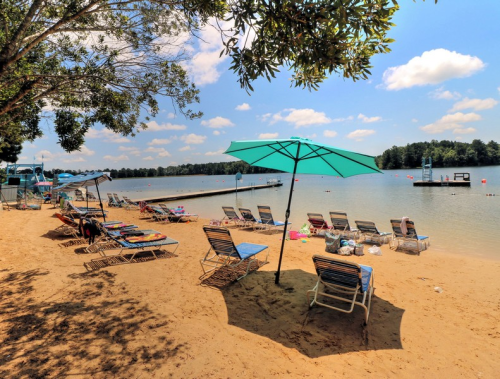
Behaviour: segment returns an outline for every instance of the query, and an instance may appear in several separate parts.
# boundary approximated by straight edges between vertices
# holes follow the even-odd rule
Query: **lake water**
[[[454,253],[500,259],[500,254],[497,247],[500,224],[500,166],[433,169],[434,181],[447,174],[453,180],[453,172],[469,172],[471,176],[471,187],[414,187],[407,175],[413,176],[415,180],[421,180],[421,170],[392,170],[379,174],[361,175],[344,179],[330,176],[306,175],[296,175],[290,218],[293,230],[298,230],[307,220],[307,212],[321,213],[330,224],[329,211],[341,210],[347,213],[351,226],[355,226],[354,220],[370,220],[375,222],[379,230],[391,232],[390,219],[408,216],[415,222],[417,233],[431,237],[430,252],[449,251]],[[292,174],[264,175],[243,175],[243,181],[238,183],[238,187],[265,183],[268,178],[280,178],[285,186],[265,189],[172,202],[171,206],[183,205],[188,212],[199,214],[203,218],[222,218],[224,214],[221,206],[249,207],[258,219],[257,205],[270,205],[275,219],[283,221],[290,189]],[[218,176],[172,177],[116,180],[99,185],[101,193],[114,192],[134,199],[235,187],[235,176]],[[486,179],[486,184],[481,183],[481,179]]]

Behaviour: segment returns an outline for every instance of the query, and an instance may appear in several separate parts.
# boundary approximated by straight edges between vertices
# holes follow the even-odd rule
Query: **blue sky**
[[[500,43],[500,0],[440,0],[436,6],[432,0],[422,1],[401,0],[394,21],[396,25],[388,35],[394,40],[391,53],[378,55],[372,61],[372,76],[366,81],[353,82],[333,75],[315,92],[290,87],[290,72],[283,70],[274,81],[260,80],[254,83],[254,91],[250,96],[238,85],[236,76],[228,70],[229,59],[219,59],[221,47],[216,34],[208,30],[202,36],[206,43],[196,43],[187,67],[200,91],[201,102],[192,109],[204,111],[204,116],[197,120],[187,120],[181,115],[176,115],[169,99],[160,99],[160,112],[147,131],[142,131],[135,137],[121,137],[98,127],[87,133],[85,146],[78,153],[66,154],[57,144],[57,138],[50,125],[44,127],[45,136],[32,144],[26,143],[18,163],[27,163],[44,161],[46,168],[87,169],[156,167],[192,163],[220,162],[234,159],[222,154],[232,140],[301,136],[342,148],[376,156],[388,148],[414,142],[448,139],[469,142],[475,139],[500,141],[500,105]]]

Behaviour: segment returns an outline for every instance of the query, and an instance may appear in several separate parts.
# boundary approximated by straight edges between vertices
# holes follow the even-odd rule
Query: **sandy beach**
[[[72,238],[48,232],[61,225],[49,204],[40,211],[3,210],[0,214],[0,342],[0,378],[80,377],[85,378],[165,378],[310,377],[437,378],[442,377],[497,378],[500,371],[500,262],[433,251],[432,246],[418,256],[390,250],[388,245],[383,245],[381,257],[368,254],[366,244],[364,257],[350,256],[345,259],[374,267],[375,289],[368,327],[363,329],[363,311],[359,307],[350,315],[320,307],[308,308],[306,293],[315,284],[316,276],[311,258],[313,254],[324,254],[324,238],[313,237],[306,242],[286,241],[280,286],[274,284],[281,240],[281,233],[270,235],[231,227],[231,233],[236,243],[247,242],[269,245],[269,263],[238,282],[231,283],[200,278],[203,272],[199,262],[210,247],[201,227],[209,220],[186,223],[166,224],[139,219],[139,212],[108,208],[110,219],[134,223],[144,229],[155,229],[178,241],[180,245],[174,255],[166,254],[160,259],[104,267],[93,262],[100,255],[83,253],[84,245],[60,246]],[[464,235],[463,241],[474,249],[471,239]],[[442,287],[443,293],[435,292],[434,287]],[[212,217],[222,218],[222,211]]]

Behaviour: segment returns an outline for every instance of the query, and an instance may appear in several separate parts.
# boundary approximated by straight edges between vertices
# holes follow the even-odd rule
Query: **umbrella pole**
[[[103,211],[103,205],[101,200],[100,193],[98,187],[97,179],[95,179],[96,187],[98,195],[100,206],[102,213],[104,222],[106,221],[104,209]]]
[[[294,185],[295,181],[295,176],[298,162],[298,158],[300,149],[300,143],[297,150],[297,157],[295,160],[291,186],[290,191],[287,209],[285,215],[285,223],[282,240],[279,260],[277,272],[275,274],[275,284],[279,284],[280,275],[280,271],[285,240],[286,240],[286,236],[288,221],[290,214],[290,209],[293,192]]]

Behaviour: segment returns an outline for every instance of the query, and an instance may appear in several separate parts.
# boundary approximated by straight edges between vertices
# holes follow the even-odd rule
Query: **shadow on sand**
[[[295,349],[310,358],[361,351],[388,349],[402,349],[400,330],[404,310],[397,307],[374,294],[372,301],[370,317],[366,330],[363,326],[364,318],[363,309],[357,306],[351,315],[321,307],[316,306],[309,310],[305,293],[313,287],[317,279],[316,275],[300,270],[287,270],[281,272],[281,285],[274,285],[274,272],[258,271],[252,273],[239,282],[231,282],[231,274],[215,273],[216,280],[212,280],[208,277],[202,281],[202,285],[220,289],[226,302],[229,324],[276,341],[286,347]]]
[[[34,287],[48,272],[34,270],[22,272],[3,272],[0,278],[0,378],[25,378],[64,377],[71,375],[94,377],[132,377],[147,376],[167,360],[183,351],[183,345],[176,345],[168,339],[170,324],[164,316],[154,314],[148,307],[133,299],[121,296],[121,300],[115,300],[112,293],[126,293],[125,286],[115,284],[114,274],[104,271],[70,275],[67,279],[71,284],[51,297],[45,298],[34,292]]]

